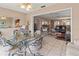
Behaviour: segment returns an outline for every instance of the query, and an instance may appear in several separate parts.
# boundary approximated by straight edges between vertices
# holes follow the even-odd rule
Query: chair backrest
[[[24,33],[18,30],[17,29],[14,33],[14,34],[16,38],[16,40],[24,39],[25,37]]]
[[[6,46],[7,45],[6,40],[3,36],[0,36],[0,45],[2,46]]]
[[[40,43],[41,45],[43,37],[37,37],[39,38],[35,38],[35,39],[30,41],[29,44],[29,45],[38,44]]]

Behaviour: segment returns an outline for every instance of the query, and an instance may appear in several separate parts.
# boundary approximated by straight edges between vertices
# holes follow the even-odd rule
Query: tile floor
[[[41,49],[40,48],[39,53],[45,56],[65,56],[66,54],[66,42],[61,40],[55,39],[53,36],[49,35],[43,38],[43,45]]]

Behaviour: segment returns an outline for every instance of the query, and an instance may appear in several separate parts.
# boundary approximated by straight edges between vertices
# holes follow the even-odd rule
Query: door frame
[[[63,8],[65,9],[61,9],[53,11],[46,12],[38,14],[32,15],[32,20],[34,23],[34,17],[36,16],[43,15],[51,13],[60,12],[61,11],[70,9],[71,11],[71,17],[69,18],[71,18],[70,22],[71,30],[71,40],[69,41],[73,42],[72,35],[72,8]],[[33,27],[34,29],[34,24]],[[34,30],[33,31],[34,33]]]

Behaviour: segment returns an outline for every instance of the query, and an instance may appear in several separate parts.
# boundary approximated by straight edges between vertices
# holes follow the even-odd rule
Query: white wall
[[[19,18],[21,21],[20,25],[26,25],[26,14],[25,14],[18,12],[7,9],[3,8],[0,7],[0,16],[12,17],[13,19],[13,24],[11,25],[15,26],[14,25],[15,20]],[[8,22],[8,24],[10,23],[12,22]]]

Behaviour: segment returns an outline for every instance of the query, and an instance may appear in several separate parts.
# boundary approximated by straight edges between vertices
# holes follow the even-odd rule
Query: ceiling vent
[[[43,8],[47,6],[43,5],[40,7]]]

